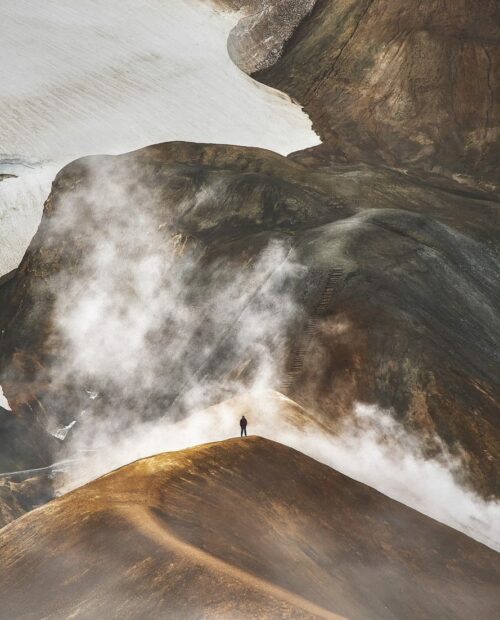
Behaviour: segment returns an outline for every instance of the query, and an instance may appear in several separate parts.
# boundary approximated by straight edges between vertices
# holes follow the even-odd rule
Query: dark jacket
[[[240,427],[242,428],[246,428],[247,424],[247,421],[245,417],[243,416],[240,420]]]

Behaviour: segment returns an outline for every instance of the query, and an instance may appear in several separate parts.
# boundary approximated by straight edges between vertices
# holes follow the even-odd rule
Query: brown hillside
[[[280,60],[266,72],[256,77],[291,95],[305,107],[322,139],[334,148],[339,158],[354,161],[382,162],[389,165],[471,174],[498,184],[500,68],[500,7],[495,0],[318,0],[310,16],[306,17],[294,34]]]
[[[204,617],[247,618],[411,618],[442,619],[497,618],[500,610],[497,586],[500,578],[500,555],[445,526],[439,524],[293,450],[255,436],[156,456],[135,462],[54,501],[7,526],[0,534],[0,595],[2,599],[1,618],[199,618]]]

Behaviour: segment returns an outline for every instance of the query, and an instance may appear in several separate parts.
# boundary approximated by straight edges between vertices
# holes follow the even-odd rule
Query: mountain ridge
[[[412,617],[469,617],[470,611],[480,609],[483,618],[495,618],[495,576],[500,570],[499,555],[480,544],[389,499],[294,450],[262,438],[250,436],[142,459],[108,474],[28,514],[0,531],[0,562],[7,570],[0,571],[3,610],[21,615],[35,608],[49,618],[70,612],[84,618],[112,609],[134,619],[142,614],[180,613],[186,618],[209,612],[236,617],[351,617],[393,618],[393,614],[412,613]],[[20,595],[34,570],[39,576],[28,597]],[[119,568],[121,579],[116,582],[115,571]],[[226,571],[227,563],[238,570]],[[38,537],[30,535],[36,526]],[[243,579],[249,571],[250,581]]]

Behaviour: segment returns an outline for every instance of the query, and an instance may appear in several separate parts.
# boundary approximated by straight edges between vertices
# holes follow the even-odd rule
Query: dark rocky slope
[[[496,0],[439,0],[408,2],[404,0],[318,0],[311,14],[304,19],[289,41],[280,60],[267,70],[255,75],[258,79],[286,92],[303,105],[313,120],[313,126],[339,161],[383,163],[391,166],[470,175],[469,183],[483,182],[498,185],[500,105],[500,6]]]
[[[391,618],[496,619],[500,610],[497,587],[500,576],[499,554],[289,448],[254,436],[148,458],[124,467],[58,499],[12,523],[0,532],[0,591],[4,617],[84,618],[119,617],[130,619],[149,617],[314,618],[387,619]]]
[[[20,403],[15,413],[6,410],[0,407],[0,472],[8,472],[20,469],[27,469],[47,466],[51,464],[54,454],[60,446],[60,442],[49,434],[46,430],[46,418],[45,413],[40,403],[36,404],[36,391],[31,384],[29,395],[22,395],[26,400]],[[18,387],[14,390],[17,394]]]
[[[465,456],[476,484],[484,493],[498,493],[498,456],[500,452],[498,417],[500,359],[497,344],[500,335],[499,298],[499,262],[488,257],[481,245],[445,226],[422,216],[394,210],[378,211],[370,210],[349,219],[308,231],[302,235],[298,249],[301,258],[326,273],[334,266],[343,266],[344,277],[333,292],[290,387],[294,398],[322,413],[325,420],[348,412],[354,401],[372,402],[394,409],[407,426],[429,440],[429,450],[433,449],[433,438],[439,437],[456,453]]]
[[[248,363],[236,348],[228,346],[227,332],[216,326],[209,339],[220,344],[207,362],[199,359],[199,336],[208,331],[202,314],[195,315],[200,329],[184,357],[173,361],[160,355],[152,374],[156,379],[145,393],[127,393],[96,377],[70,377],[63,367],[71,362],[54,322],[55,296],[67,304],[66,284],[85,276],[84,260],[92,250],[97,231],[104,241],[115,229],[113,223],[140,222],[146,212],[162,235],[154,238],[160,250],[177,234],[199,264],[187,287],[196,314],[200,295],[210,295],[209,273],[224,281],[237,271],[253,287],[252,261],[271,240],[279,240],[307,269],[300,278],[290,283],[290,292],[306,312],[289,326],[288,361],[277,353],[275,363],[282,366],[283,388],[315,411],[319,419],[334,429],[337,418],[348,415],[353,402],[362,400],[394,408],[396,415],[428,443],[429,451],[437,450],[436,436],[468,463],[467,479],[485,495],[498,495],[500,366],[497,344],[500,340],[500,300],[498,248],[499,205],[491,194],[464,191],[450,181],[435,185],[384,168],[311,166],[308,153],[288,159],[266,151],[238,147],[171,143],[116,157],[85,158],[68,166],[57,176],[39,229],[15,277],[0,289],[0,326],[3,331],[1,382],[14,409],[28,407],[42,415],[45,410],[67,423],[83,408],[84,389],[90,384],[110,401],[156,417],[175,400],[180,388],[174,381],[178,369],[192,363],[210,377],[220,377]],[[169,342],[168,326],[154,332],[151,342]],[[110,274],[110,287],[127,287]],[[130,249],[125,238],[121,251],[126,259]]]
[[[61,446],[61,442],[48,433],[45,427],[45,421],[40,411],[33,410],[27,402],[19,407],[16,414],[0,407],[0,474],[22,470],[31,470],[49,466],[53,463],[54,458]],[[53,496],[53,481],[51,476],[45,473],[33,471],[27,475],[7,476],[0,475],[0,528],[33,508],[50,500]]]
[[[49,476],[45,475],[32,475],[23,480],[3,479],[0,480],[0,528],[30,511],[36,507],[46,503],[54,498],[54,493],[53,482]]]

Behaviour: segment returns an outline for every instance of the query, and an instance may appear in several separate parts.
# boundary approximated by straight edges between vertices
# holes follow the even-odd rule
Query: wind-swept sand
[[[395,502],[290,448],[254,436],[158,455],[124,467],[54,501],[7,526],[0,534],[0,593],[4,617],[49,618],[200,618],[455,618],[496,618],[500,609],[497,588],[500,572],[500,556],[486,547]]]

